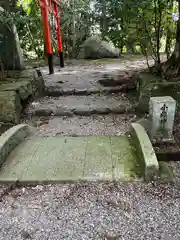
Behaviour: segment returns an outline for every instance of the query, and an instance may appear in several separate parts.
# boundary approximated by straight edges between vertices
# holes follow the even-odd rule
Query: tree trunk
[[[168,60],[170,58],[171,46],[171,41],[172,43],[171,37],[171,33],[168,27],[166,34],[166,39],[165,52]]]
[[[180,76],[180,17],[177,22],[176,35],[176,42],[174,50],[170,58],[163,64],[162,63],[161,71],[162,75],[167,79],[171,79],[174,78],[178,79]],[[179,17],[180,15],[180,0],[178,0],[178,5]]]
[[[107,25],[106,10],[106,1],[105,0],[101,0],[102,7],[101,5],[102,8],[101,23],[100,22],[101,28],[102,36],[103,40],[104,38],[107,34]]]
[[[166,39],[165,52],[168,60],[170,58],[171,54],[172,40],[174,36],[173,31],[172,33],[173,25],[172,21],[169,21],[169,17],[167,14],[167,18],[166,20],[168,24],[167,23],[166,32]],[[174,0],[170,0],[167,8],[169,12],[172,12],[175,7],[174,4]]]
[[[75,13],[76,15],[75,10],[75,1],[73,0],[71,1],[72,13],[72,23],[71,27],[72,37],[72,51],[71,55],[72,54],[71,56],[73,59],[76,55],[76,18]]]

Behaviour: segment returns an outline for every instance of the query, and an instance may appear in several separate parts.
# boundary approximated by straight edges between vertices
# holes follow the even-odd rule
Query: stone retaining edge
[[[121,86],[122,87],[108,87],[100,89],[95,88],[83,89],[69,89],[71,88],[63,89],[58,89],[60,90],[52,89],[50,87],[50,89],[46,87],[45,90],[45,95],[47,96],[58,97],[66,95],[90,95],[99,93],[106,94],[113,93],[126,92],[127,90],[127,88],[125,88]]]
[[[93,109],[87,108],[82,109],[80,108],[68,108],[70,109],[62,108],[54,108],[56,109],[51,108],[47,109],[43,108],[35,109],[33,113],[31,114],[34,116],[42,117],[45,116],[56,116],[54,117],[68,116],[70,117],[75,115],[80,116],[87,116],[99,114],[105,115],[108,114],[117,114],[134,113],[135,111],[135,107],[133,106],[126,107],[124,106],[120,106],[122,107],[110,108],[106,107],[98,108],[98,107]]]
[[[145,181],[157,180],[159,173],[159,164],[154,150],[150,140],[144,128],[138,123],[131,123],[132,135],[133,142],[134,144],[141,161],[144,168],[144,177]]]
[[[20,124],[11,128],[5,132],[0,136],[0,168],[5,161],[7,157],[13,149],[17,147],[17,145],[21,142],[29,135],[30,129],[28,125],[26,124]]]

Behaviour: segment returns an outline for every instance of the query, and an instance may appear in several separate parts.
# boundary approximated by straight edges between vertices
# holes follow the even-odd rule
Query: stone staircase
[[[109,73],[118,71],[117,65],[115,65],[114,71],[111,66],[110,70],[104,66],[76,66],[66,67],[60,71],[56,70],[54,75],[48,75],[47,68],[40,69],[42,73],[45,83],[45,88],[46,96],[37,99],[27,107],[24,113],[24,122],[31,124],[37,128],[37,135],[44,136],[64,135],[68,136],[97,135],[103,136],[104,135],[121,135],[128,131],[130,125],[129,123],[136,120],[134,98],[129,98],[130,94],[125,93],[119,86],[113,87],[108,87],[102,86],[99,82],[99,80]]]
[[[135,115],[135,110],[134,97],[130,98],[131,95],[124,92],[118,92],[120,87],[112,88],[101,86],[98,81],[103,75],[106,70],[100,67],[84,66],[79,69],[75,65],[74,70],[66,66],[60,73],[57,69],[54,75],[47,75],[47,69],[41,69],[44,80],[47,95],[36,99],[25,109],[23,122],[35,127],[29,136],[24,137],[24,133],[21,129],[29,129],[27,125],[23,125],[16,129],[2,135],[1,140],[3,142],[0,153],[3,160],[1,161],[2,167],[0,171],[0,181],[5,182],[12,182],[16,181],[27,182],[38,182],[92,180],[113,181],[139,179],[143,176],[147,179],[156,177],[161,177],[161,172],[158,176],[159,165],[151,144],[147,135],[140,125],[133,125],[135,139],[139,144],[137,147],[134,141],[129,135],[131,123],[136,121],[139,117]],[[142,164],[139,162],[142,158]],[[136,128],[138,129],[139,133],[137,133]],[[19,140],[19,144],[15,143]]]

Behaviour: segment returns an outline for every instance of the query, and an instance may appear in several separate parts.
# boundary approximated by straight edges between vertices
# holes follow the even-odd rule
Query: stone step
[[[94,94],[96,95],[80,96],[76,96],[70,95],[72,96],[54,97],[48,97],[42,98],[31,103],[24,113],[34,116],[72,116],[74,115],[87,116],[95,114],[107,114],[111,113],[116,114],[131,113],[135,111],[135,109],[126,96],[122,94],[114,94],[108,95]]]
[[[106,87],[82,88],[61,88],[56,86],[46,87],[45,90],[45,95],[47,96],[54,97],[58,97],[68,95],[88,95],[100,93],[107,94],[116,93],[127,92],[128,90],[128,86],[124,85],[120,86],[112,87]]]
[[[103,86],[98,82],[104,78],[104,74],[107,73],[117,72],[118,69],[117,66],[113,69],[107,69],[95,66],[89,66],[85,67],[81,66],[74,66],[72,67],[66,67],[63,69],[59,70],[55,68],[55,72],[52,76],[48,74],[48,69],[46,68],[42,68],[41,71],[45,84],[45,92],[47,96],[52,96],[56,97],[64,95],[86,95],[98,93],[126,92],[128,87],[126,84],[125,84],[121,86],[115,86],[107,87]]]
[[[22,123],[26,123],[34,127],[35,127],[34,135],[47,137],[54,136],[74,136],[72,137],[81,136],[117,136],[124,135],[129,132],[130,128],[130,123],[139,120],[137,116],[133,114],[128,114],[116,115],[110,114],[108,115],[102,115],[84,116],[62,117],[34,117],[27,119],[22,120]]]

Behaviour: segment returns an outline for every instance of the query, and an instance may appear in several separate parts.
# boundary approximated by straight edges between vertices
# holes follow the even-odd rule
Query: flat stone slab
[[[93,136],[89,137],[56,137],[42,138],[36,137],[30,138],[23,142],[11,152],[0,171],[0,182],[12,182],[16,181],[25,182],[45,182],[62,181],[95,180],[106,181],[138,179],[138,175],[136,158],[134,155],[134,149],[132,148],[128,138],[124,136],[118,137]]]
[[[26,110],[26,112],[32,115],[37,116],[69,116],[74,114],[76,115],[80,115],[84,116],[94,114],[106,114],[110,113],[121,114],[127,111],[133,112],[133,109],[126,95],[122,94],[110,94],[106,95],[97,94],[93,95],[83,96],[78,96],[70,95],[72,96],[54,97],[46,97],[32,102]]]

